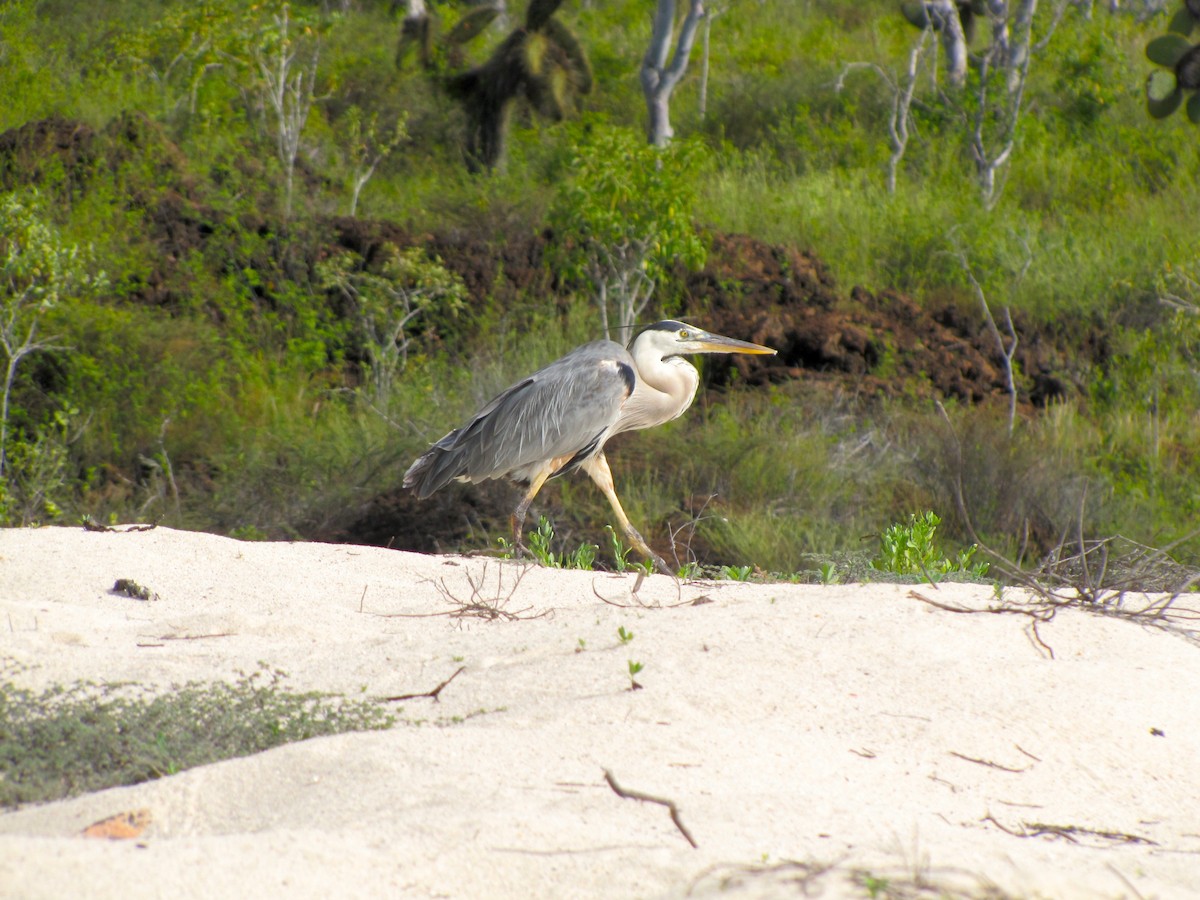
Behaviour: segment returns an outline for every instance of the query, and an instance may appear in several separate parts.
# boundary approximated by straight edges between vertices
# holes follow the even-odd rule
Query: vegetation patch
[[[845,581],[876,555],[872,538],[916,511],[937,510],[945,540],[975,544],[955,496],[959,489],[980,540],[1035,566],[1072,530],[1170,547],[1181,564],[1200,562],[1200,541],[1189,533],[1200,512],[1200,269],[1194,239],[1200,168],[1192,120],[1199,109],[1195,3],[957,4],[963,33],[916,2],[805,3],[771,0],[708,16],[694,33],[685,78],[674,81],[683,46],[660,43],[674,137],[652,147],[642,70],[663,30],[632,0],[599,5],[537,0],[501,13],[498,5],[359,3],[115,0],[97,6],[21,0],[0,6],[6,61],[0,75],[0,524],[143,521],[226,534],[362,542],[423,551],[493,548],[514,502],[504,484],[457,488],[418,504],[399,487],[408,462],[498,390],[583,342],[670,315],[778,349],[776,358],[706,360],[700,400],[683,420],[611,443],[622,499],[656,551],[686,572],[761,571]],[[559,564],[584,563],[576,547],[608,555],[607,506],[592,486],[560,478],[530,513],[555,522]],[[951,441],[933,402],[941,401],[962,442]]]
[[[35,692],[7,681],[0,685],[0,807],[46,802],[115,786],[130,785],[170,775],[197,766],[248,755],[296,741],[353,731],[389,729],[396,717],[375,701],[348,699],[329,693],[289,691],[284,685],[285,673],[264,668],[229,683],[190,683],[160,693],[121,684],[80,682]]]

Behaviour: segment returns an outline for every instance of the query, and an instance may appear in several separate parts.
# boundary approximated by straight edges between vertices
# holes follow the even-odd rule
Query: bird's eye
[[[690,334],[688,330],[682,328],[679,332],[679,338],[682,340],[686,340],[690,338]]]

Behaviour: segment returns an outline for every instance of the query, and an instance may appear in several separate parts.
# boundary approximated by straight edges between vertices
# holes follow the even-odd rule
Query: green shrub
[[[942,519],[930,510],[922,515],[911,514],[906,524],[897,523],[890,526],[880,535],[880,554],[872,562],[872,566],[880,571],[900,575],[920,575],[927,578],[954,573],[963,573],[978,577],[985,575],[989,566],[985,563],[974,563],[973,558],[977,548],[973,545],[960,552],[955,559],[946,558],[934,538]]]

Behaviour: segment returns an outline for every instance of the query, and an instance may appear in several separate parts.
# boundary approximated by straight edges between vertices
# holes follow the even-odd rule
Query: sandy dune
[[[990,889],[1031,897],[1200,897],[1200,648],[1183,636],[1070,609],[1032,631],[1026,615],[953,614],[916,599],[908,586],[682,584],[654,575],[632,596],[633,576],[554,571],[496,562],[333,545],[249,543],[165,529],[126,534],[50,528],[0,531],[0,652],[17,682],[34,687],[80,680],[130,680],[162,686],[200,679],[232,679],[265,663],[288,671],[290,687],[384,696],[428,691],[465,666],[439,697],[404,702],[405,723],[387,731],[323,738],[141,784],[0,815],[0,895],[8,897],[369,896],[458,897],[867,896],[866,878],[984,895]],[[87,840],[83,828],[112,814],[149,809],[151,824],[136,840]],[[995,601],[990,587],[928,584],[915,590],[942,603],[984,608]],[[489,621],[444,615],[473,597],[501,602],[520,619]],[[695,849],[662,805],[619,797],[605,780],[606,769],[623,789],[674,801]],[[111,593],[116,579],[131,578],[160,595],[149,602]],[[629,690],[628,660],[641,661],[640,690]]]

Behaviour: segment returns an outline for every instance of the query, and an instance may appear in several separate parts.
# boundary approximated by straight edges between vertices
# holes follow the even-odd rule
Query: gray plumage
[[[612,341],[598,341],[581,346],[502,392],[479,410],[468,424],[442,437],[407,470],[403,483],[422,500],[454,479],[471,482],[504,477],[527,484],[547,461],[569,457],[549,477],[577,468],[584,457],[599,450],[619,420],[622,407],[636,385],[633,356],[622,346]]]
[[[612,341],[598,341],[581,346],[505,390],[478,411],[466,425],[444,436],[410,466],[402,483],[423,499],[453,480],[475,482],[504,477],[530,485],[512,517],[514,545],[521,548],[521,532],[528,507],[546,479],[582,467],[607,496],[623,530],[635,547],[663,571],[670,572],[629,521],[621,507],[603,451],[606,442],[617,433],[656,426],[682,414],[693,402],[699,383],[699,373],[682,355],[702,353],[774,354],[772,349],[710,333],[682,322],[668,319],[650,326],[636,336],[628,349]]]

